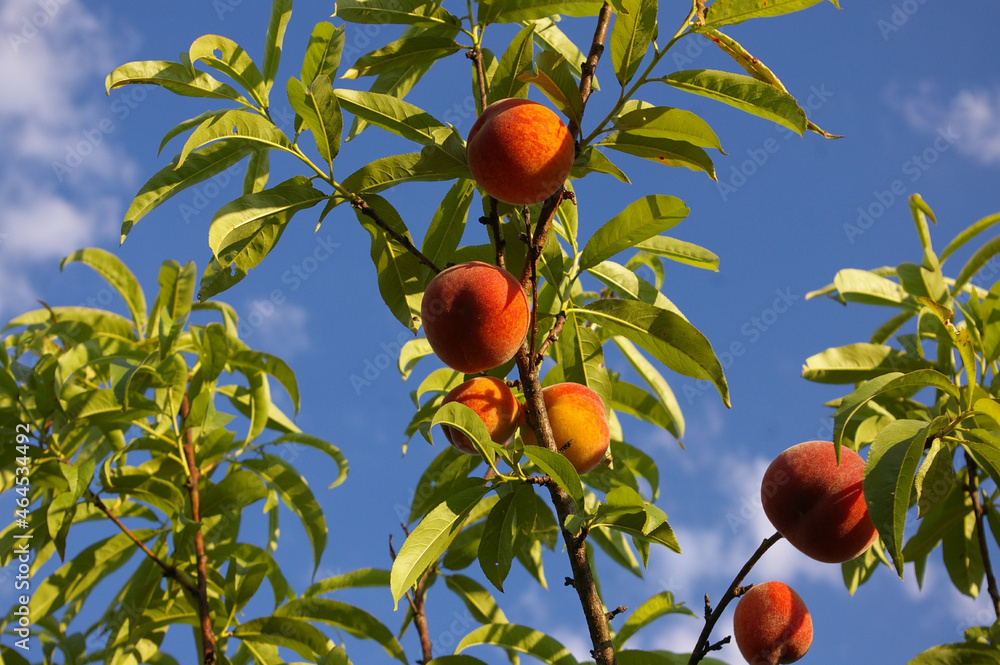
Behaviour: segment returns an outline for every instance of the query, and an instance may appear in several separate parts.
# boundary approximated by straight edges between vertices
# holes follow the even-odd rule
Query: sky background
[[[626,418],[625,437],[655,457],[661,471],[661,500],[685,554],[655,550],[644,580],[620,571],[599,555],[606,604],[635,606],[664,589],[700,613],[705,592],[716,599],[759,542],[773,531],[757,506],[760,478],[773,455],[800,441],[829,437],[831,412],[821,404],[847,391],[800,379],[804,359],[829,347],[864,340],[889,312],[803,297],[831,281],[837,270],[919,261],[921,253],[904,197],[918,191],[938,215],[933,237],[939,250],[962,228],[1000,209],[1000,47],[996,39],[1000,4],[981,0],[957,5],[943,0],[842,0],[842,11],[827,2],[793,15],[744,23],[726,30],[779,76],[822,128],[846,137],[832,142],[810,133],[801,139],[760,118],[663,86],[649,86],[640,98],[695,111],[712,124],[729,156],[714,156],[720,184],[696,172],[615,156],[634,181],[630,187],[600,174],[577,186],[583,238],[641,195],[678,195],[692,212],[670,235],[702,245],[720,255],[719,273],[668,264],[665,292],[710,340],[726,366],[734,407],[726,410],[715,391],[684,377],[667,375],[687,418],[685,451],[667,434]],[[208,108],[205,101],[179,98],[159,89],[131,86],[104,95],[104,76],[117,65],[132,60],[173,59],[201,34],[218,33],[236,40],[259,62],[270,3],[230,0],[141,3],[5,0],[0,7],[0,313],[4,321],[45,302],[122,308],[89,269],[75,264],[60,275],[57,261],[79,247],[98,246],[114,251],[132,268],[152,299],[162,260],[196,261],[199,275],[208,258],[207,229],[213,211],[238,194],[243,175],[203,183],[171,200],[139,223],[119,250],[120,221],[135,191],[180,148],[177,141],[156,157],[161,136],[175,124]],[[327,492],[333,464],[303,453],[303,468],[326,512],[331,540],[316,579],[366,566],[389,567],[387,537],[402,541],[398,516],[425,465],[440,451],[415,438],[403,457],[404,429],[414,411],[408,393],[438,362],[426,359],[408,383],[401,383],[393,355],[409,336],[379,299],[367,234],[344,205],[313,234],[319,208],[298,214],[273,253],[237,287],[221,295],[248,323],[246,343],[286,358],[298,375],[303,399],[298,426],[339,446],[352,463],[347,483]],[[814,616],[815,640],[804,662],[819,665],[854,661],[901,664],[934,644],[959,641],[966,627],[991,622],[987,603],[958,595],[935,552],[920,591],[909,568],[904,582],[884,568],[852,598],[844,588],[839,567],[813,562],[781,542],[766,555],[747,581],[783,580],[799,590]],[[570,570],[559,550],[545,559],[551,589],[543,591],[516,566],[500,605],[511,621],[546,630],[584,659],[588,641],[575,595],[559,582]],[[468,63],[460,53],[443,62],[407,99],[466,134],[473,121]],[[273,98],[278,121],[290,111],[281,93],[286,77],[297,74],[311,27],[331,14],[332,3],[297,2]],[[430,596],[430,631],[440,656],[474,625],[441,584]],[[447,185],[423,183],[398,187],[387,194],[419,239]],[[703,622],[677,615],[662,619],[633,638],[632,647],[690,651]],[[412,144],[375,128],[343,148],[335,169],[341,178],[375,157],[413,150]],[[296,591],[310,584],[311,554],[301,526],[286,512],[278,555]],[[698,68],[736,69],[734,63],[702,38],[686,37],[661,64],[662,72]],[[347,26],[347,46],[354,58],[395,38],[398,29]],[[616,85],[607,58],[597,72],[606,90],[592,96],[584,122],[585,132],[612,104]],[[404,614],[392,612],[388,592],[346,595],[397,630]],[[688,3],[664,0],[660,8],[661,33],[673,34]],[[354,663],[390,662],[382,649],[348,638]],[[561,25],[581,46],[590,42],[594,19],[570,19]],[[189,633],[175,629],[170,650],[181,660],[195,657]],[[487,46],[502,53],[515,28],[497,25],[487,31]],[[502,652],[480,647],[467,652],[490,662],[502,662]],[[470,222],[464,244],[484,242],[480,225]],[[282,179],[292,164],[273,159],[272,183]],[[997,279],[998,269],[989,264],[977,279],[987,287]],[[412,661],[420,652],[412,631],[402,641]],[[731,630],[731,609],[714,633],[717,640]],[[718,656],[731,663],[743,662],[732,645]],[[609,363],[629,378],[624,362],[609,352]],[[13,591],[4,583],[0,606],[10,606]],[[737,358],[722,353],[736,342],[746,350]],[[368,89],[365,80],[337,82],[337,86]],[[768,146],[766,163],[747,162]],[[967,254],[948,262],[954,275]],[[98,597],[84,612],[104,610]]]

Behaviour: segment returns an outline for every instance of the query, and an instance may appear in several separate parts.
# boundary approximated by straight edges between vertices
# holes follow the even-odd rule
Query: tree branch
[[[717,650],[729,641],[728,637],[714,644],[709,644],[709,639],[712,631],[728,604],[735,598],[745,593],[748,587],[739,586],[757,562],[772,545],[782,538],[781,533],[776,533],[765,539],[735,577],[713,612],[707,593],[705,599],[706,624],[702,631],[689,659],[688,665],[694,665],[702,660],[710,651]]]
[[[547,337],[542,343],[537,352],[535,361],[536,365],[541,363],[548,349],[554,342],[558,340],[567,319],[566,315],[564,311],[560,311],[557,315],[554,324]]]
[[[164,576],[175,580],[179,583],[197,599],[198,595],[198,586],[174,565],[168,564],[161,559],[144,544],[113,512],[101,499],[88,488],[85,491],[88,499],[102,512],[159,567],[164,571]]]
[[[412,611],[414,625],[417,631],[421,646],[422,658],[418,663],[427,663],[433,659],[432,650],[432,642],[430,638],[426,615],[425,601],[426,595],[426,584],[434,567],[432,565],[418,580],[412,593],[408,590],[405,596]],[[393,538],[390,533],[389,541],[390,556],[394,562],[397,557],[393,544]],[[408,537],[410,532],[404,523],[402,527]]]
[[[203,659],[204,665],[213,665],[216,661],[216,637],[213,630],[207,591],[207,558],[202,530],[200,526],[195,533],[195,550],[197,566],[197,603],[200,621]],[[191,409],[186,393],[182,401],[179,413],[183,429],[183,447],[189,470],[188,488],[192,507],[192,520],[197,523],[201,521],[199,484],[201,479],[201,473],[197,465],[191,431],[186,422]]]
[[[605,1],[598,15],[598,20],[588,57],[581,67],[582,73],[579,87],[584,111],[592,89],[593,78],[599,60],[604,51],[604,44],[613,11],[609,3]],[[580,128],[575,121],[571,120],[568,127],[571,135],[575,138],[580,132]]]
[[[984,522],[984,509],[980,499],[977,466],[969,453],[965,451],[965,457],[968,475],[968,489],[972,503],[976,520],[976,530],[981,554],[985,570],[989,594],[996,617],[1000,620],[1000,596],[994,572],[992,568]]]
[[[481,47],[477,46],[466,53],[466,57],[473,61],[476,71],[476,76],[478,83],[479,97],[479,107],[480,113],[487,107],[487,93],[484,68],[482,60],[482,52]]]
[[[490,205],[490,216],[482,217],[478,220],[492,231],[493,241],[495,249],[495,264],[502,269],[506,270],[505,258],[504,253],[506,246],[506,241],[502,235],[501,225],[497,200],[491,196],[489,197]]]
[[[442,270],[438,267],[419,250],[406,235],[402,234],[388,224],[367,202],[360,198],[356,198],[350,202],[352,207],[371,219],[392,238],[436,274]]]

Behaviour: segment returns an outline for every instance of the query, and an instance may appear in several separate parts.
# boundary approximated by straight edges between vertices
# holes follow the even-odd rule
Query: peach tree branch
[[[984,520],[984,509],[980,497],[977,466],[969,453],[965,451],[965,456],[968,478],[968,491],[970,495],[976,521],[976,530],[987,581],[987,585],[993,609],[996,617],[1000,620],[1000,594],[991,562]]]

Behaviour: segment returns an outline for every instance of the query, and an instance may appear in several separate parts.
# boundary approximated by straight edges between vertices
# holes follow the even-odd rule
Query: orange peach
[[[581,384],[567,382],[556,384],[543,388],[542,395],[557,448],[571,463],[578,473],[582,474],[593,470],[604,458],[610,443],[610,434],[604,405],[600,397],[591,389]],[[538,445],[535,434],[530,427],[524,426],[520,429],[526,445]]]
[[[470,374],[482,372],[503,364],[514,356],[525,337],[529,322],[528,301],[523,289],[513,275],[495,266],[482,262],[474,261],[456,265],[446,269],[432,279],[423,296],[421,312],[426,337],[434,353],[449,367]]]
[[[766,515],[778,532],[804,554],[822,562],[839,563],[850,560],[865,552],[878,535],[869,515],[862,487],[865,462],[855,451],[841,446],[841,461],[838,467],[833,443],[828,441],[808,441],[790,447],[776,457],[765,472],[761,490],[762,505]]]
[[[795,662],[803,656],[811,646],[813,631],[811,616],[803,600],[793,589],[781,582],[771,581],[754,586],[741,597],[734,614],[734,637],[741,653],[750,665],[775,665]]]
[[[503,380],[489,376],[479,376],[465,382],[450,391],[445,397],[441,405],[456,402],[469,407],[480,417],[486,426],[492,440],[499,444],[504,444],[512,437],[517,427],[521,410],[520,405],[510,389]],[[444,434],[452,446],[464,453],[477,454],[475,447],[467,435],[451,427],[443,427]]]
[[[544,200],[558,190],[568,176],[575,158],[575,146],[573,137],[558,115],[545,106],[525,99],[509,98],[495,102],[486,108],[470,130],[467,141],[467,160],[473,176],[481,188],[488,194],[501,201],[516,205],[529,205]]]

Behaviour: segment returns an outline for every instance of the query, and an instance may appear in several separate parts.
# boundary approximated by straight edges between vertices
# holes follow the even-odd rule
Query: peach
[[[485,424],[492,440],[499,444],[504,444],[512,437],[518,425],[521,408],[519,403],[510,389],[503,380],[489,376],[478,376],[465,382],[450,391],[445,397],[441,405],[455,401],[471,408]],[[467,435],[451,427],[443,427],[444,434],[453,447],[464,453],[477,454],[475,447]]]
[[[750,665],[776,665],[780,663],[792,663],[800,659],[808,650],[812,642],[813,628],[810,614],[802,598],[786,584],[775,580],[754,586],[741,597],[734,614],[734,637],[741,653]]]
[[[778,455],[765,471],[761,491],[762,506],[766,515],[778,532],[795,547],[811,558],[828,563],[841,563],[852,559],[865,552],[878,535],[869,515],[862,487],[865,462],[855,451],[841,446],[841,463],[837,465],[834,443],[827,441],[808,441],[792,446]]]
[[[507,98],[490,104],[472,126],[467,139],[467,159],[473,178],[486,193],[500,201],[516,205],[529,205],[544,200],[557,191],[567,178],[575,158],[575,146],[573,137],[558,115],[545,106],[525,99]]]
[[[593,470],[604,458],[610,443],[610,434],[604,405],[600,397],[591,389],[581,384],[567,382],[556,384],[543,388],[542,393],[546,410],[557,447],[580,474]],[[526,425],[521,428],[522,437],[526,445],[538,445],[535,433]]]
[[[456,370],[471,374],[482,372],[503,364],[514,356],[525,337],[529,323],[528,301],[523,289],[513,275],[498,267],[482,262],[474,261],[456,265],[446,269],[434,277],[428,285],[421,304],[421,314],[426,337],[434,353],[447,365]]]

